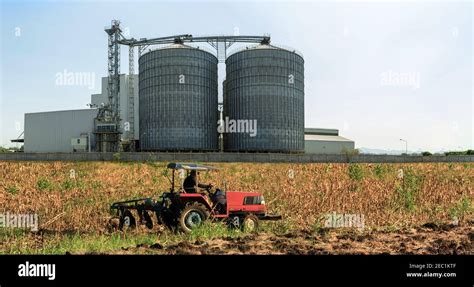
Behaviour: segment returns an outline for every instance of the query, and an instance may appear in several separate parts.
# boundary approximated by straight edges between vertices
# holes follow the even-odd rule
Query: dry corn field
[[[222,169],[200,174],[200,181],[222,188],[225,182],[226,190],[245,191],[256,191],[264,194],[270,213],[283,215],[283,221],[267,223],[266,230],[270,232],[307,232],[323,228],[326,214],[356,214],[364,216],[365,230],[409,228],[427,223],[446,224],[453,222],[470,226],[473,220],[474,176],[474,163],[372,164],[310,164],[208,163]],[[155,196],[169,189],[170,183],[167,178],[170,174],[164,162],[134,163],[110,162],[0,162],[0,213],[38,214],[40,230],[61,234],[67,232],[107,234],[106,224],[111,215],[109,209],[111,202],[129,199]],[[11,251],[4,241],[0,248],[3,253]]]

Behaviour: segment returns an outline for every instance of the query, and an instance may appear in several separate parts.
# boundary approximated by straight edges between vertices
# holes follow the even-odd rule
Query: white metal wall
[[[29,113],[25,114],[24,152],[72,152],[71,138],[79,137],[82,133],[91,133],[91,142],[92,148],[95,144],[93,133],[94,125],[94,119],[97,114],[97,109],[84,109],[80,110],[73,110],[33,113]]]
[[[353,141],[329,141],[309,140],[305,140],[305,153],[314,154],[342,154],[346,152],[354,151],[354,145],[355,145]]]

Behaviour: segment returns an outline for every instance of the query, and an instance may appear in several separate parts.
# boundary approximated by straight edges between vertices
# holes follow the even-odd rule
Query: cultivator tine
[[[143,218],[144,210],[142,209],[137,209],[138,217],[139,215],[139,220],[140,224],[143,224],[144,222],[144,216]]]
[[[148,229],[152,229],[153,227],[153,222],[151,217],[147,211],[144,211],[143,213],[143,217],[145,221],[145,224]]]
[[[161,225],[162,224],[163,224],[162,216],[161,215],[161,211],[155,211],[156,219],[157,219],[157,223]]]

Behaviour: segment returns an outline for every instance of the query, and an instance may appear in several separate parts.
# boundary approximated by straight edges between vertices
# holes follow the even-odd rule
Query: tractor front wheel
[[[241,226],[242,226],[242,230],[245,232],[255,232],[258,230],[258,226],[259,222],[258,217],[252,214],[248,215],[244,218],[244,219]]]
[[[195,228],[201,225],[204,221],[208,219],[210,213],[206,207],[202,204],[198,203],[194,203],[185,207],[180,214],[179,223],[181,230],[187,233],[191,232]]]

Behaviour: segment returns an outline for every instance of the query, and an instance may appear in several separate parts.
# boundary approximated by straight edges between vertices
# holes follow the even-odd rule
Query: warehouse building
[[[94,125],[94,119],[97,114],[97,109],[82,109],[78,110],[70,110],[46,112],[30,113],[25,113],[24,142],[24,152],[63,152],[86,151],[93,150],[95,143],[95,138],[93,133]]]
[[[100,94],[91,94],[91,109],[66,110],[32,113],[26,113],[24,123],[24,152],[83,152],[95,150],[94,119],[97,115],[98,110],[97,108],[107,102],[107,77],[103,77],[101,83],[102,90]],[[134,133],[135,139],[138,139],[138,120],[134,122],[134,129],[124,128],[129,121],[130,107],[128,96],[129,86],[128,87],[129,80],[128,75],[120,75],[120,97],[121,117],[122,121],[121,128],[121,133],[122,140],[126,140],[131,137],[130,130]],[[135,117],[138,117],[138,75],[133,75],[135,102],[133,106],[135,113]]]
[[[318,154],[340,154],[344,153],[353,152],[356,144],[352,140],[339,136],[339,131],[335,129],[309,128],[305,128],[305,153]]]

